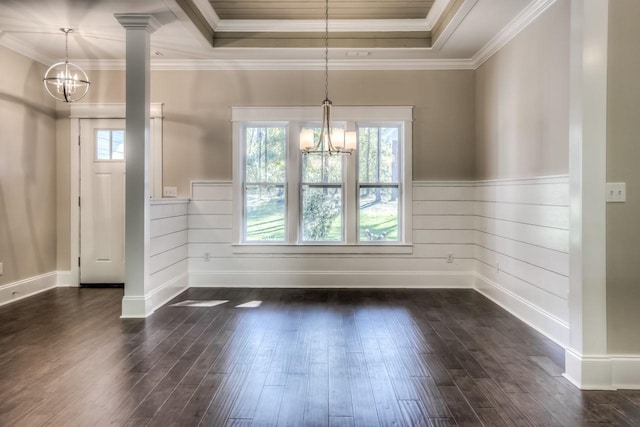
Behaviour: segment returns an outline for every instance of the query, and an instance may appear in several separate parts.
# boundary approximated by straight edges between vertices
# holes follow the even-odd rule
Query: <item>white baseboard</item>
[[[0,286],[0,306],[14,302],[54,288],[57,286],[57,279],[58,275],[56,271],[44,274],[43,274]]]
[[[59,287],[67,287],[72,286],[71,283],[72,283],[71,278],[71,271],[56,271],[57,275],[56,284]]]
[[[610,356],[612,361],[612,381],[614,386],[618,389],[640,389],[640,355],[613,355],[615,356]]]
[[[230,272],[190,272],[189,277],[189,287],[243,287],[266,288],[398,288],[453,288],[472,289],[474,272],[406,272],[376,271],[372,272],[336,271],[325,272],[261,271],[248,272],[244,271],[234,271]]]
[[[144,296],[124,296],[122,302],[122,313],[121,318],[143,318],[147,317],[167,302],[186,290],[189,285],[189,274],[185,272],[177,277],[167,282]]]
[[[607,356],[582,356],[567,347],[565,350],[565,372],[563,376],[578,388],[585,390],[616,390],[612,383],[612,370],[611,359]]]
[[[640,389],[640,355],[625,355],[583,356],[578,354],[572,350],[567,348],[565,351],[565,359],[566,371],[564,375],[569,381],[579,388],[585,390],[607,390],[630,389]]]
[[[502,287],[498,284],[479,274],[475,274],[474,288],[480,293],[500,306],[562,347],[566,348],[569,342],[569,325],[546,312],[515,294]]]

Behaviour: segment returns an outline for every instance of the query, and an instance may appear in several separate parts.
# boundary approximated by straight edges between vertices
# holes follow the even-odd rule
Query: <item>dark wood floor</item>
[[[640,391],[580,392],[563,378],[563,351],[556,345],[475,292],[466,290],[414,290],[380,291],[244,289],[191,289],[177,299],[229,299],[227,304],[209,308],[165,307],[146,320],[119,320],[122,289],[57,289],[0,309],[0,426],[90,426],[115,425],[138,426],[244,425],[321,426],[394,426],[607,425],[640,426]],[[263,300],[259,308],[234,308],[249,300]]]

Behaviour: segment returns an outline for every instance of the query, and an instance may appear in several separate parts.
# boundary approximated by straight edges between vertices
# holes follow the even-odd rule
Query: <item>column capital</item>
[[[161,25],[158,21],[153,15],[149,14],[127,13],[117,13],[113,15],[119,23],[126,29],[130,29],[145,30],[152,33],[158,29]]]

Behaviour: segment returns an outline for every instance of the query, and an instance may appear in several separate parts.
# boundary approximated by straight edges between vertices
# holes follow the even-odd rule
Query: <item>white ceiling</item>
[[[197,29],[174,0],[1,0],[0,5],[0,43],[45,64],[52,63],[64,58],[64,36],[59,27],[72,27],[75,31],[69,38],[70,60],[88,68],[123,68],[125,52],[125,31],[113,17],[113,13],[152,13],[163,26],[151,36],[152,52],[160,53],[151,57],[155,68],[315,68],[322,65],[322,49],[286,48],[213,48]],[[481,52],[486,52],[498,36],[508,34],[510,26],[526,23],[529,18],[551,4],[554,0],[464,0],[464,4],[433,48],[360,49],[360,57],[351,49],[331,49],[332,68],[364,69],[393,68],[394,64],[408,68],[429,68],[428,64],[443,68],[464,68]],[[249,29],[264,31],[316,31],[324,25],[321,21],[254,21],[220,20],[207,0],[193,0],[215,31],[245,31]],[[331,21],[331,29],[368,31],[401,29],[430,30],[437,16],[430,15],[423,20],[381,20],[377,21],[355,20]],[[437,0],[430,14],[440,13],[448,0]]]

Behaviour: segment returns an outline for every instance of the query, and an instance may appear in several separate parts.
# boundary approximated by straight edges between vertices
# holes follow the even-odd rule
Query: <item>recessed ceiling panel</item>
[[[286,19],[302,20],[307,19],[325,19],[325,0],[210,0],[211,5],[221,19],[247,19],[254,20],[267,19],[271,20]],[[435,0],[329,0],[329,19],[424,19],[427,15]]]

